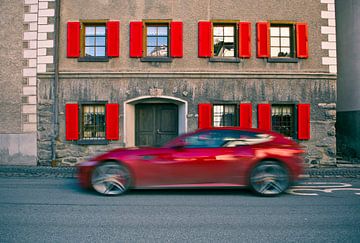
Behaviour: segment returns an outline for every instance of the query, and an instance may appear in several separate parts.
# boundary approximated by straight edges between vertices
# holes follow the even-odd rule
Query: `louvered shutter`
[[[297,44],[296,42],[297,56],[299,58],[308,58],[308,25],[305,23],[297,23],[296,26],[296,38]]]
[[[239,25],[239,51],[238,56],[244,58],[250,58],[251,56],[251,23],[249,22],[240,22]]]
[[[211,30],[211,22],[204,21],[200,21],[198,24],[198,56],[201,57],[211,57],[211,35],[212,37]]]
[[[265,58],[270,56],[270,23],[266,22],[258,22],[257,25],[257,57],[261,58]]]
[[[119,55],[119,34],[120,22],[118,21],[110,21],[106,23],[107,29],[107,56],[112,57],[118,57]]]
[[[310,139],[310,104],[298,104],[297,108],[298,112],[298,139],[302,140],[306,140]]]
[[[198,107],[198,128],[207,128],[212,127],[212,105],[210,104],[199,104]]]
[[[239,124],[240,128],[251,128],[252,126],[252,104],[250,103],[243,103],[241,104],[240,105],[240,111]]]
[[[130,22],[130,57],[142,57],[143,55],[143,23],[141,22]]]
[[[119,138],[119,105],[117,104],[106,104],[106,139],[109,140],[118,140]]]
[[[171,22],[170,27],[170,53],[171,57],[182,57],[183,55],[183,23],[181,22]]]
[[[68,22],[67,25],[67,57],[71,58],[75,58],[80,57],[80,22]]]
[[[66,136],[66,140],[78,140],[79,136],[79,121],[78,108],[78,104],[66,104],[65,108]]]
[[[269,104],[259,104],[258,107],[258,128],[264,130],[270,131],[271,129],[271,105]]]

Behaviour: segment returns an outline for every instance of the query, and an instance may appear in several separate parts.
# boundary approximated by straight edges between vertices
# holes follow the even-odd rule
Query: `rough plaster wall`
[[[240,1],[232,0],[217,1],[209,0],[155,0],[151,1],[141,0],[130,0],[126,1],[114,0],[110,1],[95,0],[91,1],[83,0],[74,1],[64,0],[61,10],[60,39],[60,71],[95,71],[99,70],[106,71],[185,71],[195,71],[199,70],[206,71],[216,69],[222,71],[290,71],[325,72],[329,71],[327,66],[322,65],[321,57],[328,55],[327,50],[321,50],[321,41],[325,41],[326,36],[322,35],[320,28],[327,21],[321,18],[321,10],[326,10],[326,4],[321,4],[319,0],[306,1],[305,5],[303,1],[293,0],[280,1],[276,0],[244,0]],[[183,39],[184,51],[184,58],[174,59],[172,63],[157,64],[140,62],[139,58],[129,58],[129,21],[142,21],[144,19],[170,19],[183,21],[184,25]],[[198,58],[197,48],[198,38],[198,20],[222,19],[248,21],[252,23],[252,57],[248,59],[243,59],[241,63],[234,64],[224,63],[210,63],[207,58]],[[104,19],[117,20],[121,21],[120,40],[120,57],[111,59],[108,63],[79,63],[76,59],[66,58],[66,25],[68,21],[78,21],[82,19]],[[255,25],[257,21],[282,20],[300,22],[307,22],[309,26],[309,58],[305,61],[301,60],[297,63],[268,63],[263,59],[256,58],[256,32]]]
[[[0,133],[17,133],[21,132],[21,104],[22,82],[22,66],[23,68],[22,57],[23,53],[22,51],[23,45],[22,41],[23,37],[23,16],[24,10],[23,1],[1,0],[0,3],[0,11],[1,15],[0,20],[0,87]]]

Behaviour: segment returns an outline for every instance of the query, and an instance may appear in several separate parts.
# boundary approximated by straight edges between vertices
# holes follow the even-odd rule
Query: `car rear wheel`
[[[107,162],[100,165],[95,168],[92,174],[91,181],[92,186],[94,190],[103,195],[120,195],[124,193],[129,189],[131,182],[131,176],[129,171],[126,167],[115,162]]]
[[[253,191],[260,195],[265,196],[275,196],[280,194],[284,192],[289,186],[289,174],[287,169],[278,162],[274,161],[263,161],[256,166],[251,173],[250,178],[250,186]]]

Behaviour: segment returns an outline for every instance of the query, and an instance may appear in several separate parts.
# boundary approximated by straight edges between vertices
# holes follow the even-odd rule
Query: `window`
[[[294,30],[293,25],[273,25],[273,23],[270,27],[270,54],[272,58],[293,58],[294,56]]]
[[[81,122],[81,128],[82,126],[81,135],[81,139],[86,140],[101,140],[105,139],[105,105],[103,104],[87,104],[81,106],[82,117]]]
[[[119,57],[119,47],[120,43],[119,39],[120,35],[120,21],[93,20],[83,20],[80,22],[67,22],[67,58],[79,58],[78,61],[109,61],[109,58],[114,57]]]
[[[168,24],[146,24],[146,56],[151,57],[168,57],[169,55],[169,31]]]
[[[237,124],[236,107],[238,106],[234,105],[214,105],[213,108],[213,126],[215,127],[228,126],[236,126]]]
[[[236,34],[235,36],[236,31],[236,27],[235,25],[215,24],[213,26],[213,56],[216,57],[235,57],[236,55]]]
[[[294,109],[294,105],[272,105],[271,109],[272,117],[272,130],[273,130],[282,134],[288,137],[294,137],[295,133],[295,128]]]
[[[106,31],[105,25],[95,25],[88,24],[84,25],[84,43],[83,56],[92,57],[105,57],[106,55]]]

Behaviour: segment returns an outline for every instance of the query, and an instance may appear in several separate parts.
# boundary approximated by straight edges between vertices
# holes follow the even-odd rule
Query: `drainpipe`
[[[56,159],[56,141],[58,137],[59,130],[58,121],[58,91],[59,69],[59,51],[60,19],[60,0],[55,0],[55,26],[54,41],[54,77],[51,83],[51,96],[53,100],[52,119],[52,125],[51,148],[51,166],[57,166]]]

